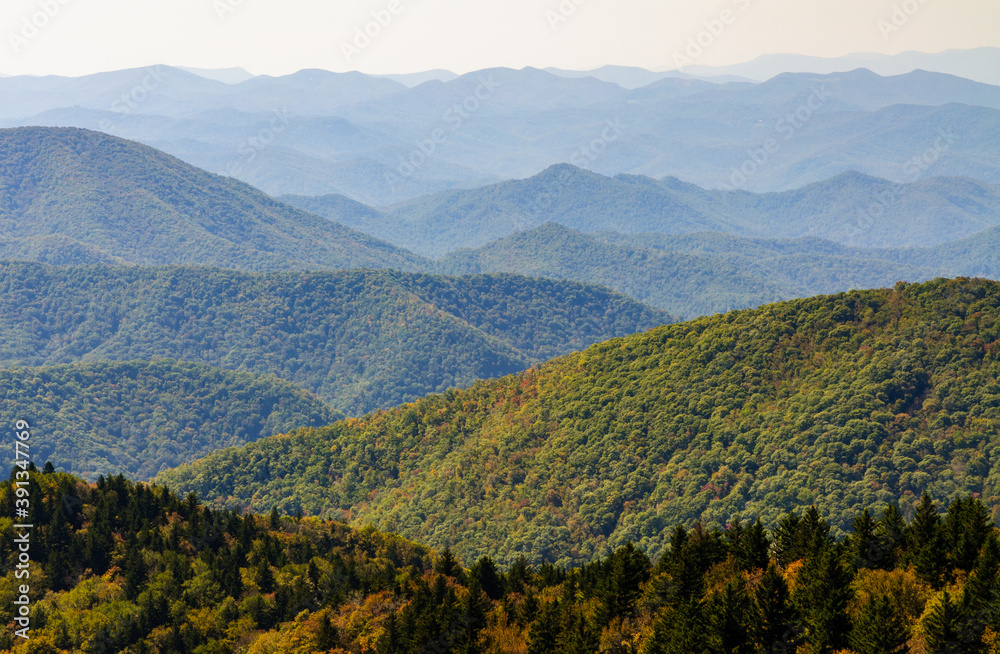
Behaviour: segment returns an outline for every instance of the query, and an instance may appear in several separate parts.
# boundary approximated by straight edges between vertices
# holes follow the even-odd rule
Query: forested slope
[[[28,127],[0,130],[0,257],[36,260],[54,264],[121,263],[148,265],[176,264],[209,265],[256,271],[363,267],[423,270],[426,261],[410,252],[281,203],[245,183],[206,172],[148,146],[84,129]]]
[[[437,547],[449,545],[466,558],[493,551],[506,564],[522,553],[537,561],[583,562],[632,540],[652,556],[662,551],[668,526],[680,522],[723,526],[737,514],[760,517],[765,525],[775,525],[784,511],[815,505],[839,529],[846,529],[853,515],[866,506],[897,502],[908,515],[924,490],[942,499],[978,492],[991,512],[1000,508],[1000,283],[962,278],[794,301],[659,328],[645,334],[612,340],[511,377],[478,383],[468,390],[427,397],[394,410],[217,452],[194,464],[163,473],[157,478],[182,492],[194,491],[216,505],[301,510],[395,531]]]
[[[18,420],[27,420],[43,429],[45,437],[38,442],[37,458],[57,460],[59,468],[93,481],[100,475],[123,474],[138,481],[150,478],[165,467],[171,467],[199,458],[218,448],[236,446],[301,427],[326,425],[343,416],[312,395],[291,383],[274,377],[224,370],[203,365],[164,359],[152,361],[102,362],[32,368],[0,369],[0,424],[13,424]]]
[[[256,274],[190,267],[51,267],[33,263],[0,262],[0,366],[30,366],[103,360],[133,360],[167,357],[230,369],[277,375],[323,397],[338,409],[355,414],[412,400],[431,392],[468,385],[477,379],[502,376],[605,339],[645,330],[672,320],[669,316],[602,287],[508,275],[446,277],[371,270]]]
[[[487,556],[463,567],[448,550],[438,554],[399,537],[312,518],[265,517],[209,509],[164,490],[112,477],[88,486],[75,477],[24,467],[0,484],[0,503],[12,504],[17,488],[30,496],[30,576],[15,578],[18,531],[9,518],[0,518],[0,561],[9,571],[0,581],[0,621],[9,626],[0,636],[0,648],[19,654],[39,652],[231,652],[301,654],[362,652],[376,654],[590,654],[598,652],[657,654],[729,654],[733,652],[994,652],[1000,630],[1000,605],[997,601],[1000,546],[985,509],[977,499],[958,498],[942,517],[929,495],[924,497],[909,522],[892,505],[875,517],[866,510],[853,518],[851,538],[836,543],[817,511],[785,515],[771,534],[758,523],[733,523],[726,531],[672,528],[670,549],[653,562],[629,543],[606,558],[572,569],[530,565],[521,557],[504,572]],[[14,621],[22,605],[31,617],[22,625]]]
[[[920,250],[887,251],[854,249],[818,239],[786,241],[742,238],[720,233],[700,233],[680,235],[645,234],[629,235],[611,233],[583,234],[551,222],[536,229],[510,236],[474,250],[456,250],[438,261],[438,270],[448,274],[514,272],[606,285],[639,300],[677,315],[691,318],[735,309],[752,308],[771,302],[853,289],[889,286],[900,280],[923,281],[940,275],[942,271],[960,272],[965,268],[958,257],[932,256],[940,248],[954,249],[955,244]]]

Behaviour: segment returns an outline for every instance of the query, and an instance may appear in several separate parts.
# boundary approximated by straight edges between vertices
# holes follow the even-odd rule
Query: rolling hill
[[[34,366],[104,360],[123,361],[164,357],[261,374],[276,374],[320,396],[336,407],[353,415],[415,399],[423,395],[526,369],[532,364],[609,338],[642,331],[671,320],[670,316],[601,287],[508,275],[482,275],[457,278],[372,270],[257,274],[192,267],[53,267],[27,262],[0,262],[0,366]]]
[[[694,233],[685,235],[597,233],[589,236],[552,223],[493,242],[475,250],[458,250],[438,260],[438,269],[445,274],[477,274],[491,272],[510,272],[605,285],[652,306],[686,318],[757,306],[771,302],[856,289],[890,286],[899,280],[922,281],[941,275],[946,269],[958,274],[969,271],[957,254],[938,253],[936,257],[922,251],[886,251],[854,249],[818,239],[772,240],[742,238],[716,233]],[[942,261],[954,262],[952,269],[941,266]],[[922,260],[923,266],[913,265],[913,260]]]
[[[925,247],[970,236],[1000,223],[1000,187],[966,178],[931,178],[904,185],[851,171],[795,190],[771,193],[709,190],[670,177],[659,181],[636,175],[607,177],[566,164],[555,166],[526,180],[515,180],[473,189],[448,191],[377,210],[336,195],[321,197],[283,196],[280,200],[427,256],[438,257],[460,248],[472,248],[553,222],[583,233],[599,232],[678,234],[709,231],[768,239],[820,238],[864,248]]]
[[[343,416],[292,383],[274,377],[222,370],[208,366],[163,359],[152,361],[102,362],[35,368],[0,369],[0,418],[6,425],[25,418],[46,434],[34,453],[37,461],[52,460],[62,469],[93,481],[100,475],[110,476],[122,474],[136,480],[147,480],[164,468],[191,461],[220,448],[240,445],[305,426],[324,426]]]
[[[280,203],[242,182],[206,173],[152,148],[96,132],[67,128],[20,128],[0,131],[0,257],[33,259],[56,264],[110,262],[147,265],[176,264],[210,265],[256,271],[363,267],[417,270],[425,263],[409,252]]]
[[[740,514],[775,526],[784,512],[814,505],[841,531],[861,508],[896,502],[908,515],[926,490],[942,500],[977,492],[995,517],[1000,508],[996,437],[1000,421],[1000,282],[956,279],[793,301],[658,328],[648,333],[606,342],[510,377],[478,383],[468,390],[431,396],[390,411],[217,452],[193,464],[161,473],[156,479],[183,493],[193,491],[214,505],[303,511],[391,530],[438,547],[449,546],[467,561],[490,551],[509,564],[522,554],[536,561],[582,563],[632,540],[650,554],[662,551],[670,524],[702,521],[706,527],[723,526]]]

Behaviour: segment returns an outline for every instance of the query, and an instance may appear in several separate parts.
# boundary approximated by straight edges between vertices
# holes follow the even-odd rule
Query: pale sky
[[[909,50],[929,52],[1000,45],[1000,0],[280,0],[3,0],[0,12],[0,74],[52,74],[75,75],[156,64],[211,68],[242,67],[253,73],[279,75],[307,68],[387,74],[446,68],[460,73],[495,66],[551,66],[583,70],[611,64],[661,69],[674,68],[675,55],[684,53],[692,38],[706,44],[691,63],[714,66],[740,63],[771,52],[834,57],[856,52],[896,53]],[[356,31],[366,29],[375,36],[355,42]]]

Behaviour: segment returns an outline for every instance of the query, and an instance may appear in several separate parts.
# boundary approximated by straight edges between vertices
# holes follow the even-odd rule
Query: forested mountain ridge
[[[946,500],[963,493],[978,492],[991,511],[1000,510],[1000,477],[995,440],[1000,416],[1000,283],[960,278],[793,301],[658,328],[646,334],[612,340],[510,377],[478,383],[468,390],[427,397],[394,410],[223,451],[156,477],[182,492],[194,491],[211,503],[331,515],[401,533],[437,547],[449,545],[468,560],[491,549],[507,564],[521,552],[537,561],[584,562],[632,540],[652,556],[663,550],[665,527],[677,522],[724,525],[738,513],[774,525],[784,511],[815,505],[841,530],[861,507],[898,502],[907,514],[924,490]]]
[[[322,197],[281,196],[280,200],[435,259],[458,249],[480,247],[492,241],[553,222],[583,233],[600,232],[678,234],[711,231],[767,239],[821,238],[849,246],[869,248],[924,247],[962,239],[1000,224],[1000,185],[959,177],[936,177],[903,184],[851,171],[792,190],[765,193],[703,188],[671,177],[658,180],[639,175],[605,176],[567,164],[554,166],[529,178],[463,190],[451,190],[376,209],[334,195]]]
[[[670,549],[653,562],[629,543],[606,558],[573,569],[530,565],[521,557],[504,572],[487,556],[465,568],[450,551],[437,553],[400,537],[311,518],[247,515],[204,508],[193,495],[183,499],[160,487],[131,483],[119,475],[88,485],[77,478],[25,465],[0,484],[0,502],[12,503],[17,488],[30,495],[31,578],[13,575],[21,534],[8,518],[0,518],[0,561],[13,571],[0,579],[0,621],[12,626],[19,607],[30,601],[30,617],[19,639],[11,628],[0,633],[0,648],[19,654],[66,651],[140,653],[231,652],[301,654],[363,652],[373,654],[588,654],[599,652],[658,654],[729,654],[733,652],[956,652],[989,654],[1000,632],[996,601],[1000,543],[981,501],[957,497],[943,518],[926,494],[908,522],[893,505],[874,517],[868,510],[853,517],[851,537],[838,543],[815,510],[784,516],[771,534],[758,523],[735,522],[725,530],[672,528]]]
[[[671,321],[671,317],[602,287],[501,274],[451,277],[372,270],[257,274],[191,267],[53,267],[27,262],[0,262],[0,366],[36,366],[83,361],[147,359],[165,357],[262,374],[273,373],[319,395],[337,408],[354,415],[412,400],[426,394],[522,370],[535,363],[612,337],[634,333]]]
[[[57,461],[60,468],[93,481],[100,475],[123,474],[138,481],[148,479],[165,467],[172,467],[198,458],[220,448],[235,446],[302,427],[327,425],[344,416],[300,387],[276,377],[224,370],[203,365],[162,359],[152,361],[96,362],[37,368],[0,369],[0,422],[13,425],[19,419],[30,418],[33,424],[44,425],[45,437],[37,444],[36,459]]]
[[[717,233],[696,233],[679,235],[598,233],[584,234],[551,222],[533,230],[521,232],[473,250],[457,250],[438,260],[437,269],[444,274],[477,274],[491,272],[513,272],[606,285],[650,305],[686,318],[758,306],[766,303],[852,289],[890,286],[900,280],[923,281],[943,274],[985,270],[981,261],[1000,259],[985,252],[978,263],[964,263],[958,243],[922,250],[863,250],[816,239],[779,240],[746,238]],[[934,257],[935,252],[947,248],[955,254]]]
[[[208,173],[152,148],[101,133],[78,129],[33,127],[0,130],[0,257],[38,260],[55,264],[120,263],[147,265],[177,264],[208,265],[257,271],[362,267],[413,270],[425,268],[423,259],[405,250],[283,204],[242,182]]]

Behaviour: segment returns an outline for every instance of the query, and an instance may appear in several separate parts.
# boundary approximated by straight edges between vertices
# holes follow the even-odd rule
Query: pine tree
[[[446,548],[439,558],[435,567],[436,571],[440,574],[450,577],[455,576],[460,567],[450,548]]]
[[[143,555],[142,551],[133,539],[127,546],[127,550],[123,565],[125,581],[125,590],[126,598],[131,601],[136,599],[146,583],[148,570]]]
[[[318,651],[326,651],[338,646],[339,640],[339,634],[337,629],[333,624],[331,620],[329,611],[325,611],[321,617],[320,622],[320,628],[317,634],[316,641],[316,647]],[[391,615],[388,622],[392,622]]]
[[[777,559],[781,565],[787,565],[795,561],[809,558],[827,549],[832,543],[829,524],[823,520],[816,507],[812,506],[801,519],[791,512],[780,521],[774,533],[774,545]]]
[[[845,647],[850,627],[847,606],[853,593],[850,588],[851,574],[841,562],[837,552],[831,547],[808,559],[802,569],[799,585],[793,598],[805,625],[805,640],[810,644],[811,652],[816,654],[835,651]]]
[[[711,652],[706,622],[701,605],[697,602],[683,602],[664,611],[654,624],[653,634],[642,650],[642,654],[707,654]]]
[[[865,509],[861,515],[856,517],[853,522],[853,533],[849,539],[849,549],[851,560],[856,569],[877,568],[884,557],[883,546],[877,534],[877,524],[873,519],[868,509]]]
[[[382,637],[379,642],[378,649],[378,654],[399,654],[403,651],[400,645],[399,631],[396,622],[396,615],[390,614],[386,620],[386,623]]]
[[[474,565],[470,571],[470,576],[477,581],[482,589],[491,600],[500,600],[503,596],[503,582],[496,565],[492,558],[484,556]]]
[[[940,601],[925,618],[923,625],[928,654],[966,654],[966,650],[963,646],[961,636],[961,628],[963,620],[960,609],[952,600],[948,592],[944,591]]]
[[[754,597],[757,621],[755,630],[758,649],[766,652],[779,651],[784,646],[792,647],[797,639],[794,636],[795,613],[790,600],[790,593],[786,581],[776,567],[772,565],[765,572],[756,589]]]
[[[272,593],[275,589],[275,578],[269,562],[265,559],[261,559],[258,563],[255,569],[254,581],[262,593]]]
[[[929,583],[936,589],[941,588],[944,583],[947,570],[947,557],[943,555],[945,550],[942,521],[929,494],[925,492],[917,509],[909,531],[909,556],[918,576]]]
[[[746,530],[742,543],[741,550],[742,561],[746,570],[766,569],[769,563],[770,543],[766,530],[758,517],[752,526]]]
[[[752,629],[757,621],[753,604],[741,579],[728,584],[723,592],[713,597],[708,607],[709,622],[714,644],[713,650],[725,654],[753,654],[756,650]]]
[[[1000,544],[995,533],[991,532],[986,538],[976,563],[963,589],[960,604],[962,642],[969,654],[975,654],[986,651],[982,638],[987,628],[992,627],[995,632],[1000,624],[1000,580],[998,580],[998,569],[1000,569]]]
[[[769,561],[770,542],[765,529],[759,519],[753,524],[748,527],[744,526],[737,516],[725,534],[731,554],[743,570],[750,571],[757,569],[765,569]]]
[[[559,602],[548,602],[541,606],[535,619],[532,623],[528,633],[529,646],[527,654],[550,654],[556,651],[557,642],[560,635],[561,613]]]
[[[945,520],[944,529],[951,562],[954,568],[968,572],[975,565],[979,552],[992,530],[990,515],[985,506],[976,498],[965,500],[959,498],[950,504]]]
[[[859,654],[902,654],[906,651],[909,635],[906,619],[901,610],[891,598],[883,594],[869,600],[863,607],[853,627],[850,640],[852,648]]]
[[[878,522],[877,533],[883,554],[880,567],[883,569],[890,570],[896,567],[908,536],[908,528],[904,517],[897,506],[890,504],[884,510]]]
[[[608,562],[609,571],[603,593],[604,620],[608,621],[614,618],[631,615],[634,611],[642,591],[642,586],[650,577],[650,560],[629,541],[625,546],[613,554]]]

